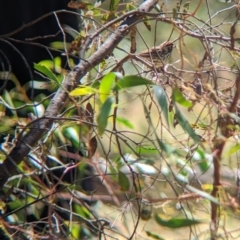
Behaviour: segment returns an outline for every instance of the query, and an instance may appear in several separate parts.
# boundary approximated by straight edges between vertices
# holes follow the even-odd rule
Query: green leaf
[[[114,88],[113,89],[114,91],[118,91],[122,89],[138,86],[147,85],[156,85],[153,82],[147,79],[143,78],[139,76],[131,75],[127,76],[126,76],[119,80],[117,82]]]
[[[128,191],[130,187],[130,183],[128,177],[123,172],[119,171],[118,174],[118,182],[121,187],[121,190],[124,191]]]
[[[112,12],[116,10],[116,8],[118,5],[120,0],[111,0],[110,3],[110,11],[112,11]]]
[[[118,122],[122,124],[131,129],[135,128],[134,127],[132,123],[126,119],[124,118],[117,117],[116,120]]]
[[[56,75],[47,67],[40,64],[38,64],[34,63],[34,69],[35,69],[40,72],[46,76],[50,79],[59,84],[59,81]]]
[[[178,87],[175,87],[173,90],[173,96],[172,94],[173,100],[173,101],[178,103],[183,106],[187,108],[192,107],[192,102],[188,101],[183,95],[181,91],[180,91]]]
[[[67,127],[63,129],[63,133],[64,137],[66,137],[72,144],[72,145],[75,149],[79,149],[80,143],[80,138],[79,133],[76,129],[76,127],[72,126],[71,127]]]
[[[156,234],[154,234],[148,231],[146,231],[147,236],[148,236],[154,239],[160,240],[164,240],[165,239],[160,237]]]
[[[175,107],[175,111],[176,109],[175,114],[176,118],[178,121],[178,122],[185,132],[187,132],[192,139],[197,142],[200,142],[201,140],[199,136],[195,133],[193,129],[190,125],[188,121],[186,120],[184,116],[180,111],[177,106],[176,104]]]
[[[10,93],[5,89],[4,89],[3,93],[3,97],[4,101],[8,104],[13,108],[15,107],[14,102],[12,98]],[[17,116],[17,112],[15,110],[11,109],[10,108],[11,113],[15,116]]]
[[[50,43],[50,47],[51,47],[55,49],[61,50],[65,50],[65,47],[69,48],[71,46],[70,43],[65,43],[62,41],[54,41],[56,42],[52,42]]]
[[[146,16],[144,19],[144,22],[143,22],[146,27],[150,32],[151,30],[151,24],[149,20],[149,17]]]
[[[115,73],[111,72],[109,73],[103,77],[103,78],[100,83],[99,91],[100,99],[100,100],[103,104],[109,96],[111,91],[111,89],[113,85],[113,83],[116,77]]]
[[[173,218],[169,220],[165,220],[160,217],[156,214],[155,217],[156,222],[160,225],[166,227],[174,229],[177,228],[186,227],[201,223],[201,221],[196,220],[192,219],[178,218]]]
[[[129,11],[136,10],[137,8],[134,4],[130,3],[127,3],[126,6],[127,13]]]
[[[174,112],[173,111],[169,111],[168,114],[170,125],[173,126],[174,124]]]
[[[161,86],[154,86],[154,93],[158,103],[162,110],[167,123],[169,126],[169,120],[168,109],[168,105],[167,98],[166,94],[164,90]]]
[[[205,159],[199,162],[197,163],[199,164],[197,164],[203,173],[207,171],[209,168],[209,162]]]
[[[110,113],[111,107],[114,101],[114,99],[113,97],[109,97],[104,103],[101,108],[100,111],[100,112],[97,119],[98,127],[98,131],[99,135],[101,135],[103,134],[108,122],[108,118]]]
[[[206,192],[200,190],[193,187],[194,186],[187,185],[186,188],[190,191],[197,194],[202,197],[209,200],[210,201],[218,205],[219,205],[219,204],[218,200]]]
[[[228,157],[233,154],[237,152],[239,149],[240,151],[240,144],[239,143],[237,144],[230,149],[227,154]]]
[[[157,141],[161,149],[165,152],[169,154],[176,152],[175,151],[175,149],[169,145],[164,143],[158,138]]]
[[[54,67],[54,62],[52,60],[46,59],[47,60],[43,60],[39,62],[38,61],[38,65],[44,66],[48,68],[49,69],[53,69]]]
[[[79,96],[88,95],[92,94],[97,93],[97,90],[94,88],[87,86],[80,86],[80,87],[75,89],[68,94],[71,96]]]
[[[136,149],[136,152],[140,153],[141,155],[144,154],[156,154],[158,153],[158,149],[156,147],[152,146],[140,146],[134,149]]]

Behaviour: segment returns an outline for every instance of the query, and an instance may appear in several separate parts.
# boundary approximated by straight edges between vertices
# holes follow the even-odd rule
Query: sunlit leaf
[[[158,103],[162,110],[167,123],[169,126],[169,122],[168,105],[167,98],[166,94],[164,90],[161,86],[154,86],[154,93]]]
[[[173,126],[174,124],[174,112],[173,111],[169,111],[168,113],[169,121],[170,125]]]
[[[143,78],[139,76],[131,75],[127,76],[126,76],[119,80],[117,82],[114,88],[112,88],[116,91],[123,89],[137,86],[148,85],[156,85],[153,82],[147,79]]]
[[[71,96],[79,96],[88,95],[92,94],[97,93],[97,90],[94,88],[87,86],[80,86],[80,87],[75,89],[68,94]]]
[[[166,227],[174,229],[176,228],[187,227],[197,224],[201,223],[201,221],[196,220],[192,219],[178,218],[174,218],[167,220],[162,219],[161,217],[156,214],[155,217],[156,222],[160,225]]]
[[[123,172],[119,171],[118,174],[118,182],[121,187],[122,192],[123,191],[125,191],[129,190],[130,187],[130,183],[128,177]]]
[[[54,68],[55,72],[60,73],[62,72],[62,70],[61,66],[62,62],[60,61],[62,61],[60,57],[56,57],[55,59],[54,57]],[[60,75],[61,77],[63,76],[61,75]]]
[[[109,96],[111,91],[111,89],[113,85],[113,83],[116,77],[115,73],[111,72],[109,73],[103,77],[103,78],[100,82],[99,93],[101,102],[104,103]]]
[[[144,19],[144,22],[143,22],[146,27],[150,32],[151,30],[151,25],[149,19],[150,18],[146,16]]]
[[[63,50],[66,48],[64,47],[69,48],[70,47],[70,43],[65,43],[64,45],[64,42],[59,41],[55,41],[50,43],[50,47],[55,48],[53,49]]]
[[[240,150],[240,144],[239,143],[237,144],[230,149],[227,153],[227,155],[228,157],[233,154]]]
[[[80,228],[79,224],[73,223],[71,223],[71,231],[70,231],[72,238],[76,239],[80,239],[81,230],[81,226]]]
[[[185,132],[188,133],[191,138],[197,142],[200,142],[201,140],[201,138],[195,133],[193,129],[190,125],[189,123],[181,112],[175,104],[175,114],[176,118],[178,121],[178,122]]]
[[[56,75],[47,67],[40,64],[38,64],[34,63],[34,68],[38,71],[45,75],[46,76],[50,79],[57,83],[59,83],[59,81]]]
[[[100,111],[100,112],[97,118],[98,127],[98,131],[99,135],[101,135],[103,134],[108,122],[108,118],[111,110],[112,105],[114,101],[114,99],[113,97],[109,97],[104,103],[101,108]]]
[[[132,123],[126,119],[124,118],[117,117],[116,120],[118,122],[122,124],[131,129],[135,128],[134,127]]]
[[[75,149],[79,149],[80,143],[80,137],[78,131],[74,128],[76,127],[74,127],[70,126],[72,127],[67,127],[63,129],[63,133],[66,138],[69,139]]]
[[[173,90],[173,96],[172,94],[174,102],[176,102],[183,106],[187,108],[192,107],[192,102],[188,101],[183,95],[181,91],[180,91],[178,87],[175,87]]]
[[[218,205],[219,205],[219,204],[218,200],[209,194],[205,192],[195,188],[193,186],[187,185],[186,188],[192,192],[197,194],[202,197],[209,200],[210,201]]]
[[[54,67],[54,62],[51,60],[46,59],[48,60],[43,60],[38,63],[38,65],[44,66],[50,69],[53,69]]]

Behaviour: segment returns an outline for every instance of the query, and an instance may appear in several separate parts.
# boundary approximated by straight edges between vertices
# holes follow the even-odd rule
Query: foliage
[[[98,1],[94,4],[70,1],[69,7],[79,10],[82,25],[80,30],[63,27],[64,34],[73,35],[72,42],[54,42],[50,45],[68,56],[68,66],[63,66],[60,56],[53,59],[44,59],[38,63],[34,63],[34,69],[39,73],[39,79],[32,79],[23,86],[13,73],[0,72],[0,81],[11,81],[14,87],[4,89],[0,99],[0,110],[1,122],[0,129],[1,141],[0,158],[3,166],[14,149],[25,143],[22,139],[33,129],[41,129],[41,120],[51,120],[52,124],[44,133],[40,140],[35,142],[24,159],[20,159],[17,169],[18,173],[10,176],[1,191],[1,232],[10,239],[13,234],[21,234],[22,238],[42,239],[53,236],[62,239],[171,239],[206,239],[228,238],[230,234],[233,238],[239,235],[238,224],[229,224],[226,220],[238,222],[239,208],[238,190],[239,136],[239,106],[238,101],[240,92],[239,57],[240,49],[237,34],[239,5],[204,1],[171,1],[154,3],[152,12],[137,12],[135,2],[126,3],[116,0],[108,2]],[[157,45],[170,39],[175,45],[170,61],[160,68],[137,57],[137,52]],[[91,66],[90,61],[109,39],[112,32],[116,31],[123,22],[128,25],[129,35],[105,57],[97,60],[98,64]],[[45,112],[54,101],[53,95],[63,91],[69,101],[63,101],[56,117],[49,117]],[[75,71],[86,65],[90,69],[77,83],[78,87],[70,90],[65,88],[64,81],[71,79],[66,85],[72,86],[78,76]],[[29,89],[39,90],[40,94],[30,97],[28,93]],[[74,69],[73,58],[79,54],[79,63]],[[134,15],[140,19],[136,23],[131,20]]]

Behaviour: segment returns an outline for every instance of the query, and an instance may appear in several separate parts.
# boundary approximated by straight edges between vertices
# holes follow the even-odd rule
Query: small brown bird
[[[158,46],[155,46],[148,50],[146,50],[136,55],[136,58],[140,61],[142,62],[144,59],[146,62],[149,66],[153,66],[153,64],[156,68],[160,68],[163,67],[170,57],[173,49],[173,44],[171,41],[167,41]]]
[[[161,69],[170,57],[173,49],[173,44],[171,41],[167,41],[160,44],[162,45],[151,47],[153,48],[144,51],[137,54],[130,54],[125,57],[118,62],[117,65],[110,71],[120,71],[120,69],[124,72],[123,68],[122,67],[124,63],[130,59],[137,60],[150,68]]]

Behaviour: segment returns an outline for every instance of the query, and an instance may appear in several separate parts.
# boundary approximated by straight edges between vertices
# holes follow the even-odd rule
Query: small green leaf
[[[62,41],[54,41],[56,42],[51,42],[50,45],[50,47],[55,48],[53,49],[64,50],[66,46],[68,49],[70,47],[70,43],[65,43]]]
[[[97,93],[97,90],[91,87],[87,86],[80,86],[80,87],[75,89],[68,94],[71,96],[79,96],[88,95],[92,94]]]
[[[136,148],[136,152],[140,153],[141,154],[154,154],[158,153],[158,149],[156,147],[152,146],[140,146]]]
[[[120,0],[111,0],[110,3],[110,10],[111,12],[115,11],[117,6],[118,6]]]
[[[134,4],[130,3],[127,3],[126,6],[127,13],[129,11],[136,10],[137,8]]]
[[[126,76],[119,80],[117,82],[113,90],[116,91],[126,88],[135,87],[135,86],[148,85],[156,85],[153,82],[147,79],[143,78],[139,76],[131,75],[127,76]]]
[[[128,177],[123,172],[119,171],[118,174],[118,182],[121,187],[121,190],[124,191],[128,191],[130,187],[130,183]]]
[[[150,18],[146,16],[144,19],[144,22],[143,22],[146,27],[150,32],[151,30],[151,25],[149,19]]]
[[[230,149],[227,154],[228,157],[233,154],[237,152],[239,149],[240,151],[240,144],[239,143],[237,144]]]
[[[158,137],[157,141],[161,149],[168,154],[174,153],[175,151],[175,149],[169,145],[165,143],[163,143]]]
[[[210,201],[218,205],[219,205],[219,204],[218,200],[206,192],[200,190],[193,187],[194,186],[187,185],[186,188],[190,191],[197,194],[202,197],[209,200]]]
[[[109,97],[103,104],[100,110],[100,112],[97,119],[98,127],[98,131],[99,135],[101,135],[103,134],[108,122],[108,118],[110,113],[111,107],[114,101],[114,99],[113,97]]]
[[[173,126],[174,124],[174,112],[173,111],[169,111],[168,114],[170,125]]]
[[[149,236],[154,239],[160,240],[164,240],[165,239],[160,237],[156,234],[152,233],[148,231],[146,231],[147,235],[148,236]]]
[[[154,93],[159,105],[162,109],[164,116],[168,125],[169,125],[169,120],[168,109],[168,105],[167,98],[166,94],[164,90],[161,86],[154,86]]]
[[[100,99],[100,100],[103,104],[109,96],[111,91],[111,89],[113,85],[113,83],[116,77],[115,73],[111,72],[109,73],[103,77],[103,78],[100,83],[99,91]]]
[[[47,60],[43,60],[39,62],[38,61],[38,65],[44,66],[48,68],[49,69],[53,69],[54,68],[54,64],[53,60],[45,59]]]
[[[126,119],[124,118],[117,117],[116,120],[118,122],[122,124],[131,129],[135,128],[134,127],[132,123]]]
[[[185,107],[188,108],[192,107],[192,102],[188,101],[183,95],[179,89],[180,88],[176,87],[173,90],[173,95],[172,95],[174,102],[176,102]]]
[[[186,120],[184,116],[180,111],[176,105],[175,106],[175,114],[176,118],[178,121],[178,122],[185,132],[187,132],[192,139],[197,142],[200,142],[201,140],[199,136],[195,133],[193,129],[190,125],[188,121]]]
[[[38,71],[45,75],[46,76],[50,79],[57,83],[59,83],[59,81],[56,75],[47,67],[40,64],[38,64],[34,63],[34,68]]]
[[[196,220],[192,219],[178,218],[173,218],[169,220],[165,220],[161,218],[156,214],[155,217],[156,222],[160,225],[166,227],[174,229],[177,228],[186,227],[201,223],[201,221]]]
[[[76,129],[75,127],[67,127],[63,129],[63,133],[64,137],[66,137],[72,144],[72,145],[75,149],[79,149],[80,143],[80,137],[79,133]]]
[[[197,164],[203,173],[207,171],[209,168],[209,162],[205,159],[199,162],[197,163],[199,164]]]

